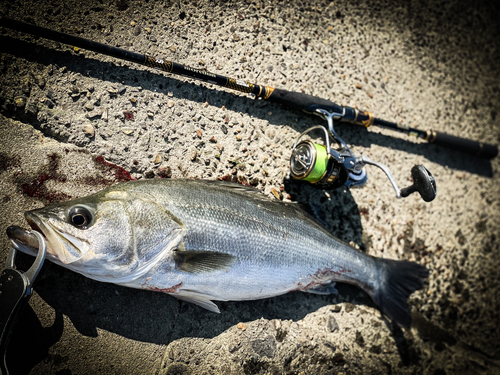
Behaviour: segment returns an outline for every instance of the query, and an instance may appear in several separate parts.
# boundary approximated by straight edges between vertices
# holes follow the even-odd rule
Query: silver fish
[[[410,294],[422,287],[428,271],[424,266],[407,261],[398,261],[371,257],[338,240],[294,203],[286,203],[270,199],[253,188],[218,181],[153,179],[127,182],[110,187],[96,194],[26,212],[25,217],[32,228],[43,233],[47,241],[47,259],[92,279],[137,288],[164,292],[180,299],[194,303],[211,311],[219,312],[218,306],[211,301],[250,300],[272,297],[296,290],[322,294],[335,293],[334,282],[352,283],[366,291],[384,314],[403,327],[409,327],[411,323],[410,312],[406,301]],[[36,245],[24,229],[13,226],[6,231],[13,244],[19,250],[33,253]]]

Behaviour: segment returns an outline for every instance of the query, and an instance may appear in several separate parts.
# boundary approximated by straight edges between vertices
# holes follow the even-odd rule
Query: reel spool
[[[290,174],[294,179],[306,181],[324,189],[331,189],[339,187],[345,184],[348,178],[348,174],[339,162],[335,158],[332,154],[329,137],[325,127],[321,126],[315,126],[302,133],[293,145],[290,163]],[[299,142],[302,137],[311,131],[317,129],[323,129],[325,136],[325,140],[326,146],[306,140]]]

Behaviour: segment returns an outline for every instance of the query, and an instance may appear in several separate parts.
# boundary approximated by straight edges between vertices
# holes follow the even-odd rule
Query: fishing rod
[[[315,126],[302,133],[294,144],[291,155],[289,176],[297,180],[302,180],[324,189],[336,188],[340,186],[363,186],[367,180],[365,165],[372,165],[382,169],[389,179],[396,193],[397,198],[405,197],[417,191],[425,201],[430,202],[436,195],[436,183],[431,173],[423,165],[417,165],[412,168],[413,185],[400,190],[387,166],[365,157],[357,157],[335,131],[335,124],[348,123],[366,127],[378,126],[421,138],[433,143],[488,159],[494,158],[498,153],[497,146],[458,137],[435,131],[413,128],[376,118],[369,112],[346,106],[341,106],[333,102],[310,95],[251,83],[243,80],[231,78],[186,66],[170,61],[141,54],[71,35],[0,16],[0,26],[41,37],[72,46],[85,49],[167,72],[192,78],[253,95],[258,98],[281,104],[319,116],[328,122],[328,133],[324,126]],[[325,136],[324,145],[305,140],[298,141],[308,133],[317,129],[323,129]],[[338,147],[331,147],[332,140]]]
[[[333,114],[336,122],[350,123],[366,127],[373,126],[378,126],[421,138],[437,145],[441,145],[488,159],[495,157],[499,151],[497,146],[462,138],[431,130],[423,130],[406,126],[376,118],[369,111],[362,111],[346,106],[342,106],[330,101],[310,95],[251,83],[247,81],[231,78],[182,65],[174,62],[129,51],[97,42],[4,17],[0,17],[0,26],[70,45],[161,70],[170,73],[189,77],[256,96],[265,100],[286,105],[306,112],[324,117],[323,109]]]

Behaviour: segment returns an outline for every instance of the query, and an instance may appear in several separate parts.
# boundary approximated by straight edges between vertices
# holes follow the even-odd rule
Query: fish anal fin
[[[181,246],[174,254],[176,269],[188,273],[200,273],[224,270],[227,269],[234,264],[236,257],[230,254],[226,253],[212,251],[198,250],[184,250]]]
[[[205,295],[205,294],[189,290],[180,290],[175,294],[171,295],[181,300],[195,304],[207,310],[211,311],[215,313],[221,313],[218,307],[215,303],[210,300],[211,296]]]
[[[311,288],[304,290],[306,292],[313,294],[321,295],[338,294],[338,290],[335,287],[335,283],[330,283],[332,284],[324,285],[317,285]]]

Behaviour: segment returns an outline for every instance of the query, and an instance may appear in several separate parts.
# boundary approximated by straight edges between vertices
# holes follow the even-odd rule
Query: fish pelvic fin
[[[411,325],[411,314],[407,302],[407,298],[414,292],[422,288],[425,280],[428,276],[429,272],[427,268],[419,264],[408,261],[402,261],[377,258],[380,271],[380,287],[375,289],[370,293],[372,298],[379,308],[381,312],[399,325],[404,328],[409,328]]]
[[[216,313],[221,313],[218,307],[215,303],[210,300],[212,297],[205,294],[189,290],[179,290],[178,292],[171,295],[181,300],[195,304],[203,308]]]

